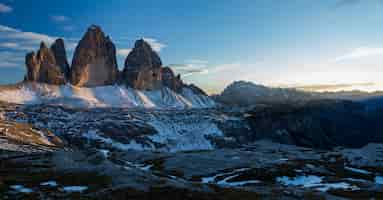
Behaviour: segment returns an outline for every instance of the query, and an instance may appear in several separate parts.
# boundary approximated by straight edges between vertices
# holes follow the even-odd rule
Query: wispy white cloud
[[[17,40],[14,42],[21,42],[20,40],[22,40],[22,42],[32,43],[38,43],[42,41],[49,43],[51,43],[58,37],[49,36],[49,35],[31,32],[24,32],[22,31],[11,27],[0,25],[0,39],[15,40]]]
[[[0,67],[24,67],[24,58],[26,53],[34,50],[38,49],[40,41],[44,41],[49,45],[54,42],[57,37],[44,34],[37,33],[31,32],[25,32],[21,30],[14,28],[2,25],[0,25]],[[65,43],[67,51],[70,51],[76,47],[76,43],[72,41],[66,41]]]
[[[9,6],[2,3],[0,3],[0,13],[9,13],[13,11],[13,8]]]
[[[8,32],[19,31],[19,30],[6,26],[0,25],[0,32]]]
[[[7,48],[15,48],[19,46],[17,43],[11,42],[7,42],[3,43],[0,43],[0,47]]]
[[[187,60],[182,64],[170,64],[169,66],[177,72],[175,73],[180,73],[183,77],[194,76],[192,75],[203,74],[207,74],[209,73],[208,66],[208,62],[203,60],[193,59],[189,60]]]
[[[225,72],[231,71],[229,72],[234,72],[234,73],[239,71],[239,69],[241,66],[242,65],[238,62],[234,63],[228,63],[219,65],[212,67],[213,68],[209,71],[212,73]]]
[[[358,59],[366,57],[374,56],[378,56],[382,55],[383,57],[383,48],[375,48],[365,47],[361,47],[359,48],[353,49],[353,50],[349,52],[334,59],[335,62],[348,61],[346,60]]]
[[[51,20],[55,22],[59,22],[58,23],[70,21],[70,18],[66,16],[62,15],[53,15],[52,17],[51,15]]]
[[[147,42],[148,42],[154,51],[159,52],[164,48],[167,46],[167,45],[160,42],[156,39],[152,38],[142,38]]]
[[[207,69],[194,69],[196,70],[191,69],[190,71],[189,69],[186,73],[182,74],[183,77],[187,77],[199,74],[209,74],[209,70]]]
[[[195,76],[196,77],[200,75],[211,75],[213,76],[217,74],[232,70],[233,71],[234,71],[238,68],[240,64],[238,63],[223,64],[217,65],[212,65],[207,62],[209,61],[197,59],[192,59],[190,60],[186,60],[184,64],[174,64],[168,65],[172,68],[178,73],[179,73],[184,77],[191,77]]]
[[[129,53],[133,50],[131,49],[118,49],[117,51],[117,55],[125,57],[129,55]]]
[[[20,46],[20,44],[15,42],[2,42],[4,43],[0,43],[0,48],[10,49],[17,50],[23,50],[32,51],[34,48],[31,46],[23,45],[25,46]]]
[[[209,61],[198,59],[191,59],[184,61],[187,63],[202,64],[207,64],[208,62]]]
[[[19,47],[27,50],[31,48],[32,47],[37,47],[34,45],[38,44],[43,41],[44,42],[48,44],[50,44],[54,42],[59,37],[55,36],[52,36],[44,34],[32,32],[25,32],[21,30],[6,26],[2,25],[0,25],[0,42],[2,42],[5,46],[2,47],[8,47],[10,48],[18,46]],[[75,47],[77,43],[70,40],[66,40],[66,47],[71,49]]]
[[[76,28],[72,25],[66,25],[61,28],[65,31],[72,31]]]
[[[0,51],[0,67],[20,67],[20,68],[24,66],[24,60],[25,60],[23,55],[18,52],[2,51]]]

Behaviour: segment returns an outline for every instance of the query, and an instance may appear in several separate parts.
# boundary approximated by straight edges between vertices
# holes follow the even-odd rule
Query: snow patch
[[[364,174],[367,175],[372,173],[366,170],[356,168],[350,167],[345,167],[343,168],[349,171],[350,171],[357,173]]]
[[[348,183],[343,182],[335,183],[322,183],[323,177],[313,176],[315,175],[310,175],[308,176],[300,176],[292,178],[284,176],[283,177],[279,177],[277,178],[277,182],[287,186],[298,186],[306,188],[312,188],[318,191],[325,192],[331,189],[335,189],[354,190],[359,190],[358,186],[351,185]]]
[[[130,143],[126,144],[115,141],[109,138],[104,137],[102,136],[94,130],[89,130],[89,131],[83,134],[82,136],[85,138],[92,140],[103,142],[103,143],[108,144],[115,148],[122,150],[151,150],[152,148],[145,147],[141,144],[137,143],[135,140],[131,140]]]
[[[234,174],[240,172],[246,171],[250,169],[251,168],[239,168],[241,169],[236,169],[231,172],[224,173],[220,173],[213,176],[205,177],[203,177],[201,182],[205,184],[210,183],[214,183],[217,181],[215,180],[217,177],[233,175]]]
[[[279,177],[277,178],[277,182],[281,183],[284,185],[300,186],[309,187],[316,185],[322,182],[322,177],[315,176],[309,175],[311,176],[299,176],[294,178],[286,177],[287,176]]]
[[[368,181],[363,179],[349,178],[345,178],[344,180],[350,181],[353,182],[366,182]]]
[[[46,181],[48,182],[44,182],[39,185],[43,186],[56,187],[58,186],[58,185],[56,181]]]
[[[63,85],[59,86],[55,85],[39,84],[36,83],[32,84],[25,84],[19,88],[9,89],[4,89],[0,90],[0,101],[21,104],[42,104],[61,105],[73,107],[121,107],[132,108],[136,107],[143,108],[169,109],[170,108],[182,109],[187,108],[210,108],[215,106],[215,102],[209,97],[194,93],[190,88],[184,88],[181,94],[175,92],[166,87],[160,90],[152,91],[141,91],[116,85],[112,86],[103,86],[91,88],[75,87],[71,85]]]
[[[163,118],[160,116],[153,116],[151,120],[147,123],[157,130],[158,133],[150,136],[149,137],[152,141],[163,144],[167,144],[164,150],[173,152],[177,151],[200,150],[208,150],[215,149],[208,138],[209,137],[223,136],[223,134],[219,128],[213,123],[203,119],[200,121],[196,122],[195,119],[188,116],[176,116],[180,119]]]
[[[39,98],[34,91],[30,90],[30,88],[23,86],[23,87],[15,89],[4,89],[0,91],[0,101],[9,102],[7,103],[26,104],[36,104],[41,103],[41,102]]]
[[[106,158],[110,157],[109,156],[110,151],[105,149],[99,149],[99,150],[104,157]]]
[[[17,192],[24,193],[32,193],[33,191],[32,189],[24,187],[23,185],[13,185],[9,187]]]
[[[133,168],[137,168],[143,171],[148,171],[154,166],[151,164],[138,164],[127,161],[125,162],[127,166],[124,167],[128,169]]]
[[[249,184],[256,184],[261,182],[257,180],[251,180],[235,182],[230,182],[230,180],[239,176],[240,175],[231,175],[233,176],[226,177],[226,178],[222,180],[217,182],[217,186],[218,185],[226,187],[236,187],[243,186]]]
[[[63,187],[62,190],[69,193],[77,192],[81,192],[79,193],[83,192],[89,188],[86,186],[65,186],[67,187]]]

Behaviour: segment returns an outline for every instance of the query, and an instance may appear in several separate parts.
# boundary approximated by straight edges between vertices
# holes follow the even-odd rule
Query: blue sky
[[[56,1],[36,0],[32,1],[10,0],[0,0],[0,83],[15,82],[23,78],[25,53],[37,48],[40,40],[50,41],[57,37],[64,37],[70,57],[74,48],[88,26],[97,23],[114,41],[119,51],[118,60],[121,69],[126,55],[136,39],[146,38],[159,53],[165,65],[169,65],[183,76],[187,82],[192,82],[213,93],[222,90],[226,85],[235,80],[247,80],[266,85],[277,86],[328,85],[344,84],[369,86],[369,89],[383,89],[383,11],[383,0],[323,0],[319,1],[303,0],[222,0],[164,1],[102,0],[92,2],[77,0]]]

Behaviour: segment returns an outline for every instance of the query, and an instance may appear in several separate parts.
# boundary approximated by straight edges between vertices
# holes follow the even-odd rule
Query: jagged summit
[[[115,84],[117,80],[118,76],[118,70],[116,56],[116,50],[115,46],[111,40],[106,36],[99,26],[92,25],[87,31],[81,40],[76,48],[73,59],[72,63],[71,72],[71,83],[76,86],[93,87],[98,86]]]
[[[176,76],[173,71],[170,67],[165,67],[163,68],[162,69],[162,84],[167,87],[170,88],[175,91],[178,92],[182,91],[182,89],[184,86],[184,84],[181,78],[180,74],[179,74]]]
[[[40,42],[40,49],[47,48],[47,47],[44,41]]]
[[[62,72],[63,72],[66,79],[67,80],[69,80],[70,72],[70,67],[68,63],[67,58],[64,42],[64,40],[60,38],[59,38],[51,45],[51,49],[55,57],[57,65],[60,66]]]
[[[97,25],[93,24],[89,26],[88,30],[94,30],[101,31],[101,27]]]
[[[154,90],[162,88],[162,78],[161,69],[162,63],[160,58],[158,55],[145,40],[141,39],[136,41],[133,49],[126,58],[125,63],[124,69],[122,75],[122,80],[127,86],[138,89],[145,90]]]
[[[62,53],[65,54],[65,49],[60,49],[56,48],[59,42],[60,41],[56,40],[52,47],[48,48],[46,44],[43,42],[40,43],[40,48],[37,53],[33,52],[27,54],[25,62],[27,68],[27,72],[25,80],[29,81],[60,85],[66,83],[66,79],[64,66],[61,66],[61,63],[65,63],[67,59],[58,54]]]

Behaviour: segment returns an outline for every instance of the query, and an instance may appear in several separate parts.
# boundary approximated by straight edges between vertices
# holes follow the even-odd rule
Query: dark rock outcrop
[[[52,50],[46,47],[45,43],[42,42],[38,51],[37,54],[33,52],[27,54],[26,59],[27,74],[25,78],[26,81],[41,82],[41,83],[54,84],[58,85],[66,83],[65,75],[61,69],[61,67],[57,64],[54,53]]]
[[[382,109],[377,109],[372,111],[366,112],[366,106],[360,103],[350,101],[332,100],[317,100],[299,104],[283,104],[257,108],[247,114],[247,119],[253,132],[255,139],[270,139],[275,142],[307,147],[316,148],[329,149],[338,146],[342,146],[354,148],[359,148],[370,143],[374,142],[378,143],[383,141],[383,137],[380,133],[383,127],[379,121],[383,118]]]
[[[73,59],[72,63],[71,74],[71,83],[76,86],[92,87],[106,85],[110,85],[116,83],[118,76],[118,70],[116,58],[116,50],[115,46],[109,37],[105,36],[105,35],[99,26],[92,25],[81,40],[76,48]]]
[[[122,75],[122,82],[128,86],[136,89],[145,90],[154,90],[162,88],[162,63],[160,58],[147,42],[142,39],[135,41],[135,46],[126,59],[124,69]]]
[[[51,46],[51,49],[53,53],[56,60],[57,65],[60,66],[61,70],[64,74],[66,79],[68,80],[70,75],[70,68],[68,63],[67,58],[65,47],[63,39],[59,38],[61,39],[57,39]]]
[[[200,88],[193,84],[191,84],[183,86],[186,87],[192,90],[193,92],[193,93],[201,95],[208,96],[208,94],[206,93]]]
[[[168,67],[164,67],[161,72],[162,74],[162,82],[163,86],[167,87],[171,89],[176,92],[181,92],[184,85],[179,74],[176,77],[172,69]]]

